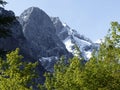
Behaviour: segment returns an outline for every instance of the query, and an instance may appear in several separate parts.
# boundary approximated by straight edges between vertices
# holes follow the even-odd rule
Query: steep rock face
[[[75,30],[70,28],[67,24],[62,23],[58,17],[51,17],[51,19],[56,29],[56,33],[57,35],[62,41],[65,45],[68,51],[72,53],[74,55],[76,55],[75,45],[77,45],[77,46],[81,52],[82,53],[82,57],[86,58],[84,59],[87,60],[91,57],[91,54],[94,49],[98,49],[98,45],[97,44],[92,42],[89,38],[87,38],[84,36],[80,34]]]
[[[59,17],[51,17],[51,21],[52,21],[56,29],[56,34],[59,34],[60,33],[62,28],[63,28],[63,25],[59,19]]]
[[[2,26],[0,23],[0,28],[4,28],[2,27],[8,28],[8,30],[10,30],[12,32],[10,37],[2,38],[0,38],[0,49],[2,49],[8,51],[15,50],[16,48],[20,48],[20,55],[21,53],[24,58],[24,61],[31,62],[36,62],[37,60],[34,55],[34,57],[33,58],[33,53],[36,51],[31,49],[32,46],[27,40],[24,36],[22,29],[22,27],[18,20],[16,19],[14,14],[12,11],[5,10],[5,9],[0,7],[0,21],[2,18],[9,17],[7,18],[12,17],[14,17],[15,19],[7,26]],[[39,65],[36,67],[36,69],[39,74],[40,78],[36,80],[39,82],[42,83],[44,82],[43,74],[45,70],[42,66],[40,62],[39,61]]]
[[[19,22],[20,22],[23,28],[23,32],[24,36],[27,40],[32,45],[31,48],[31,49],[35,51],[33,56],[35,55],[38,60],[39,58],[41,62],[44,63],[45,60],[41,57],[61,57],[62,55],[66,55],[64,56],[69,57],[69,53],[66,48],[64,44],[62,42],[58,37],[56,34],[56,30],[51,20],[47,14],[43,11],[40,9],[36,7],[31,7],[29,8],[22,13],[19,18]],[[50,67],[53,67],[53,63],[52,66]],[[49,63],[51,63],[50,61]],[[45,65],[44,67],[46,67]],[[49,59],[48,60],[49,62]]]
[[[9,51],[13,50],[17,48],[20,48],[21,52],[20,53],[26,57],[30,57],[33,58],[29,60],[35,59],[34,60],[37,58],[32,57],[31,53],[33,53],[36,51],[32,52],[31,47],[33,46],[28,42],[24,36],[22,29],[22,27],[20,23],[19,22],[15,17],[14,12],[5,10],[4,8],[0,8],[0,16],[1,20],[3,18],[9,17],[8,18],[14,17],[15,18],[9,25],[5,26],[1,26],[0,24],[0,28],[4,27],[8,29],[11,33],[11,36],[9,37],[4,38],[0,38],[0,49],[5,49],[3,50]]]
[[[63,23],[59,20],[59,17],[51,17],[51,22],[52,20],[54,27],[55,25],[56,31],[56,33],[58,37],[62,40],[63,40],[68,37],[69,33],[68,30],[69,32],[70,28],[69,26],[64,27]]]

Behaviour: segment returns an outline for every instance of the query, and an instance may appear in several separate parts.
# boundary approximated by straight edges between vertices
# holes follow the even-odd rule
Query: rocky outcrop
[[[21,24],[23,27],[23,31],[24,35],[27,40],[28,41],[34,46],[33,48],[37,51],[39,52],[37,57],[48,56],[46,57],[53,56],[59,56],[68,54],[68,53],[64,45],[60,40],[56,34],[55,35],[56,30],[53,25],[48,15],[43,11],[38,8],[34,7],[32,7],[26,10],[21,14],[20,19],[19,19]]]
[[[59,17],[51,17],[51,21],[53,22],[54,28],[55,26],[57,36],[62,40],[66,39],[69,35],[70,26],[69,28],[68,24],[65,28],[62,22],[60,21]]]
[[[72,57],[71,52],[74,56],[75,54],[75,47],[73,46],[77,45],[82,53],[82,56],[87,60],[90,58],[91,54],[94,49],[98,49],[98,44],[97,47],[95,43],[94,43],[88,38],[80,34],[75,30],[71,29],[67,24],[63,24],[58,17],[52,17],[50,18],[45,12],[40,9],[36,7],[30,7],[21,14],[20,17],[16,17],[18,18],[14,20],[13,21],[7,28],[12,32],[12,36],[10,37],[4,38],[0,38],[0,50],[1,48],[7,51],[10,51],[15,49],[16,48],[20,48],[21,52],[20,52],[24,57],[25,60],[29,62],[34,62],[38,60],[40,61],[40,64],[37,70],[43,74],[44,70],[45,67],[45,69],[49,71],[53,71],[53,67],[57,60],[63,55],[68,59],[70,57]],[[15,17],[14,13],[12,11],[8,11],[2,8],[0,8],[0,18],[9,17]],[[41,63],[44,67],[44,68],[41,65]],[[0,27],[4,27],[2,26],[0,25]]]
[[[20,22],[23,28],[23,32],[24,36],[29,43],[30,43],[32,52],[31,53],[32,57],[34,57],[36,59],[40,59],[41,63],[43,63],[42,65],[46,68],[48,66],[44,66],[47,64],[43,64],[46,63],[48,61],[46,60],[46,62],[45,61],[42,57],[53,57],[52,61],[56,62],[58,60],[54,60],[55,57],[59,57],[58,58],[62,56],[63,55],[68,58],[71,55],[67,50],[64,44],[63,43],[56,34],[56,30],[50,18],[45,12],[40,9],[36,7],[31,7],[29,8],[22,13],[19,18],[19,22]],[[50,67],[54,68],[53,67],[53,62],[49,62]],[[33,52],[35,53],[32,53]],[[49,58],[48,60],[49,61]]]
[[[84,57],[85,60],[89,60],[90,56],[91,58],[91,53],[92,53],[94,49],[98,49],[98,45],[97,44],[92,42],[89,38],[87,38],[83,35],[79,34],[76,30],[72,29],[66,24],[62,23],[58,17],[51,17],[51,21],[53,22],[54,26],[56,29],[56,33],[57,35],[62,41],[66,47],[68,51],[72,53],[72,54],[76,56],[76,51],[75,47],[77,44],[77,46],[81,52],[81,56]]]
[[[33,53],[37,52],[36,51],[31,49],[32,47],[31,42],[30,44],[28,40],[27,42],[26,36],[25,38],[22,30],[22,27],[18,20],[16,19],[14,13],[12,11],[8,11],[3,8],[0,7],[0,20],[2,20],[2,18],[8,18],[7,20],[12,17],[14,17],[14,20],[6,26],[7,25],[1,25],[0,23],[0,28],[5,28],[9,30],[11,32],[11,36],[4,38],[0,38],[0,49],[2,49],[6,51],[11,51],[17,49],[15,48],[20,48],[20,55],[21,53],[24,58],[23,60],[29,62],[35,62],[39,60],[35,58],[35,55],[33,58]],[[40,77],[37,81],[41,83],[45,82],[44,81],[43,72],[44,74],[45,70],[42,66],[40,62],[39,63],[39,64],[36,68],[37,72],[38,72]],[[0,29],[1,30],[3,29]]]
[[[62,56],[63,55],[67,58],[72,55],[67,51],[67,50],[65,46],[62,42],[58,37],[56,34],[56,30],[51,20],[47,14],[43,11],[40,9],[35,7],[31,7],[26,10],[10,24],[8,28],[9,28],[12,33],[12,35],[11,37],[3,38],[0,39],[0,48],[5,49],[3,50],[9,51],[13,50],[16,48],[20,48],[21,52],[20,52],[24,57],[25,60],[29,62],[34,62],[38,60],[40,60],[40,62],[44,67],[44,68],[48,70],[48,68],[45,68],[49,66],[49,72],[51,68],[53,70],[54,63],[58,60],[58,58]],[[4,17],[15,17],[14,13],[11,11],[3,10],[5,9],[1,8],[1,18]],[[50,57],[52,61],[53,62],[49,62],[49,58],[47,60],[43,59],[48,57],[49,57]],[[45,64],[45,63],[49,63],[50,64]],[[57,60],[56,58],[57,56]],[[42,69],[41,71],[43,71]]]
[[[20,48],[21,53],[20,51],[20,53],[24,55],[26,59],[26,57],[30,57],[32,58],[28,60],[32,61],[32,59],[36,60],[34,59],[36,58],[32,57],[31,53],[35,53],[31,50],[32,45],[30,45],[30,44],[24,36],[22,29],[22,27],[18,20],[16,19],[14,13],[12,11],[8,11],[3,8],[0,8],[0,13],[1,11],[0,16],[0,18],[7,18],[5,17],[9,18],[14,17],[14,20],[13,21],[8,24],[10,25],[5,26],[7,25],[0,26],[0,28],[2,27],[6,28],[11,32],[11,36],[4,38],[0,38],[0,48],[6,50],[4,51],[9,51],[13,50],[17,48]]]

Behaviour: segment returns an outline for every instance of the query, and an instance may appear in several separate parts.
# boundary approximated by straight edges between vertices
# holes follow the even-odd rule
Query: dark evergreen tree
[[[19,55],[19,49],[15,49],[17,50],[10,52],[12,53],[6,54],[6,58],[4,61],[1,57],[0,60],[0,90],[37,90],[32,88],[35,86],[37,87],[38,84],[34,82],[33,81],[34,78],[37,78],[37,74],[35,69],[38,64],[37,62],[33,63],[29,62],[23,62],[22,60],[23,56]]]
[[[10,17],[12,16],[6,16],[0,15],[0,38],[7,38],[5,37],[11,36],[11,32],[9,28],[10,24],[14,21],[12,20],[15,20],[15,16]],[[0,0],[0,5],[4,6],[5,4],[6,6],[7,2],[2,0]]]
[[[0,4],[4,7],[4,5],[8,4],[7,3],[6,1],[0,0]]]
[[[6,38],[11,36],[12,34],[11,29],[10,31],[10,26],[13,21],[14,19],[15,21],[15,16],[6,16],[1,14],[0,17],[0,40],[2,38]],[[1,57],[5,56],[6,51],[2,48],[0,48],[0,55]],[[2,0],[0,0],[0,5],[4,6],[5,4],[6,6],[7,2]],[[0,8],[2,8],[1,6]]]

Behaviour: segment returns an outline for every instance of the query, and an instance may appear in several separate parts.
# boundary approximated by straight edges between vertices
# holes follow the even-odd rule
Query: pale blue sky
[[[9,10],[13,10],[17,16],[21,14],[24,10],[32,6],[34,6],[38,7],[43,10],[50,16],[58,17],[64,22],[68,24],[71,28],[76,29],[79,33],[84,35],[94,41],[95,41],[100,38],[104,37],[106,35],[107,31],[110,27],[110,22],[113,21],[120,21],[120,0],[5,0],[9,3],[5,8]]]

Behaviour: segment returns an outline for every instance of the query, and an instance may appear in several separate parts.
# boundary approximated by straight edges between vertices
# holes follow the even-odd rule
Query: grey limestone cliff
[[[19,18],[19,22],[20,22],[23,28],[23,32],[24,36],[29,43],[30,43],[31,47],[32,50],[34,51],[33,56],[34,57],[36,57],[36,59],[40,59],[40,60],[43,64],[44,65],[44,62],[46,63],[47,61],[45,62],[45,60],[41,57],[58,57],[58,58],[62,56],[63,54],[65,57],[69,57],[70,55],[70,54],[67,50],[64,44],[63,43],[56,34],[56,30],[49,16],[42,10],[36,7],[31,7],[29,8],[22,13]],[[49,67],[53,67],[53,63],[54,62],[47,62],[52,65],[52,66]],[[55,60],[51,59],[55,62],[57,61]],[[49,59],[47,59],[48,61],[49,61]],[[44,66],[44,67],[48,67],[46,66]]]

